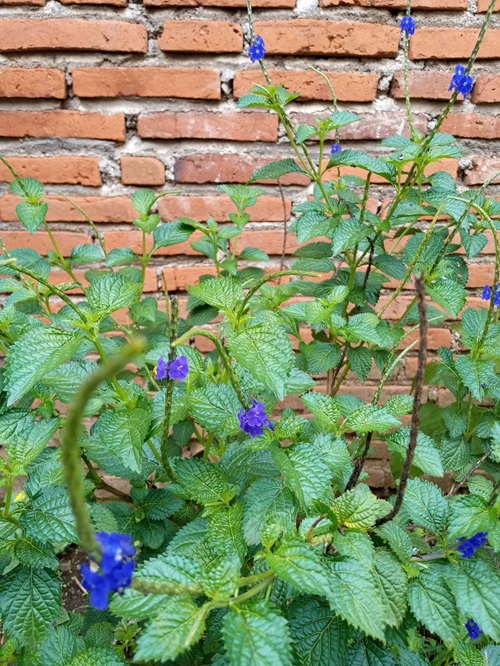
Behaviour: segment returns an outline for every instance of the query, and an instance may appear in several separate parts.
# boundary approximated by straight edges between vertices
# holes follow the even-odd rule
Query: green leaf
[[[410,395],[395,395],[387,400],[384,406],[384,408],[390,411],[394,416],[398,417],[407,414],[411,413],[413,409],[414,398]]]
[[[173,597],[163,604],[155,618],[149,623],[139,637],[135,657],[137,661],[148,661],[163,663],[167,660],[173,660],[179,654],[188,648],[200,638],[205,629],[206,610],[197,606],[189,597]]]
[[[355,113],[347,111],[337,111],[328,116],[328,125],[330,129],[338,129],[358,121],[362,120],[362,117]]]
[[[120,617],[124,617],[128,619],[143,620],[147,619],[157,614],[157,612],[170,597],[163,594],[145,595],[135,590],[128,588],[121,594],[114,594],[110,603],[110,608],[111,612]]]
[[[310,374],[319,374],[327,371],[337,366],[341,358],[341,354],[340,350],[336,345],[326,342],[322,342],[314,339],[310,344],[300,343],[300,351],[306,360],[307,370]]]
[[[247,327],[238,331],[232,331],[227,338],[228,349],[238,362],[245,368],[280,400],[285,398],[286,382],[294,363],[294,354],[291,341],[284,328],[269,324],[253,325],[251,321]]]
[[[376,329],[380,322],[379,318],[374,313],[361,313],[351,317],[347,326],[347,330],[350,338],[354,337],[355,339],[375,344],[378,344],[382,341]]]
[[[65,666],[123,666],[123,662],[118,657],[114,650],[97,647],[91,647],[81,652],[69,663],[65,664]]]
[[[115,273],[106,273],[106,274],[94,280],[87,291],[87,298],[90,305],[101,315],[108,314],[125,307],[131,306],[139,297],[142,290],[140,283],[132,282],[123,276]]]
[[[302,124],[297,127],[295,139],[296,143],[300,145],[305,141],[318,134],[318,129],[316,126],[308,124]]]
[[[383,647],[368,639],[364,639],[352,647],[349,652],[349,666],[396,666],[396,662],[394,656],[388,649]]]
[[[243,288],[240,281],[233,277],[229,276],[217,277],[210,277],[204,280],[197,285],[189,286],[188,289],[189,293],[200,300],[229,314],[233,312],[243,299],[244,295]]]
[[[286,159],[275,161],[257,169],[252,175],[249,182],[253,182],[257,180],[276,180],[288,173],[300,173],[307,175],[305,171],[291,158],[286,158]]]
[[[260,248],[246,247],[241,251],[239,255],[240,259],[254,261],[269,261],[269,255]]]
[[[371,370],[373,360],[371,351],[365,347],[360,346],[353,348],[349,348],[347,354],[347,358],[353,371],[362,381],[366,381]]]
[[[147,234],[151,234],[158,226],[161,222],[161,216],[157,213],[153,214],[147,215],[140,215],[142,216],[133,220],[133,224]]]
[[[80,334],[67,332],[51,327],[37,327],[27,332],[11,346],[6,365],[6,382],[4,388],[8,395],[8,405],[11,405],[29,392],[37,381],[41,381],[46,374],[71,358],[84,340]]]
[[[194,391],[188,395],[188,404],[190,413],[197,422],[209,431],[216,433],[221,437],[227,437],[237,434],[240,430],[238,413],[242,407],[234,388],[227,384],[209,384]]]
[[[367,485],[361,484],[339,496],[334,500],[331,508],[341,525],[355,529],[366,530],[373,526],[377,520],[390,512],[390,506],[386,501],[378,499],[370,490]]]
[[[332,224],[332,218],[325,214],[324,212],[314,210],[302,214],[297,221],[297,226],[296,230],[298,243],[302,243],[306,241],[317,237],[326,235],[330,231]]]
[[[349,633],[346,624],[331,611],[327,603],[319,599],[311,599],[306,601],[299,599],[290,607],[290,630],[295,650],[303,666],[348,666],[347,657],[347,649]]]
[[[371,231],[371,227],[355,219],[351,218],[350,219],[344,220],[341,225],[335,227],[331,234],[332,242],[332,247],[331,252],[333,256],[336,256],[344,251],[352,248],[363,239],[370,235]]]
[[[256,204],[257,200],[261,195],[265,194],[265,189],[253,187],[238,184],[236,185],[220,185],[218,188],[228,195],[237,208],[240,215],[248,208]]]
[[[226,556],[237,555],[239,560],[242,561],[246,551],[246,545],[243,530],[243,503],[237,502],[229,507],[224,506],[212,513],[209,520],[209,536],[211,543],[215,545],[217,551],[221,550]]]
[[[436,633],[446,642],[452,642],[460,637],[462,630],[458,611],[452,594],[446,584],[446,579],[444,574],[439,568],[431,566],[426,570],[422,571],[418,578],[411,579],[408,590],[408,601],[414,616],[432,633]],[[453,575],[447,566],[444,571],[449,571],[449,575]]]
[[[231,666],[292,666],[293,663],[290,638],[287,621],[265,600],[255,600],[230,609],[225,617],[222,631],[225,645]]]
[[[78,650],[78,645],[76,635],[65,625],[60,625],[51,629],[48,638],[43,644],[40,653],[43,663],[51,664],[51,666],[66,666],[76,654]]]
[[[106,266],[113,267],[123,265],[128,265],[138,260],[139,256],[135,252],[129,248],[115,248],[110,251],[106,259]]]
[[[58,569],[59,563],[54,553],[54,548],[50,545],[45,543],[41,543],[23,536],[16,541],[14,551],[15,557],[23,564],[35,568],[48,568],[54,570]]]
[[[43,184],[39,181],[31,177],[22,178],[16,179],[10,183],[9,188],[12,193],[27,199],[33,203],[35,203],[45,195],[45,190]]]
[[[38,457],[61,424],[59,417],[34,421],[34,412],[12,410],[0,416],[0,438],[7,450],[11,462],[16,462],[25,467]]]
[[[401,425],[401,421],[388,410],[383,407],[368,404],[361,407],[350,414],[344,421],[343,426],[343,430],[351,430],[359,434],[361,433],[374,432],[385,433],[390,429]]]
[[[413,522],[426,528],[435,533],[441,531],[445,524],[448,516],[448,504],[441,490],[434,484],[418,478],[415,478],[408,481],[403,503],[403,508],[405,512]]]
[[[324,565],[318,552],[309,544],[296,538],[283,541],[273,553],[267,553],[266,558],[269,566],[276,575],[303,593],[318,594],[329,597],[330,593],[329,576],[329,571]]]
[[[364,532],[354,530],[350,530],[343,533],[335,534],[334,544],[340,555],[344,557],[355,559],[364,565],[369,569],[373,568],[375,556],[375,551],[372,540],[368,534]]]
[[[467,292],[464,286],[447,278],[443,278],[433,282],[432,285],[427,285],[425,289],[434,302],[441,306],[454,317],[457,317],[466,304]]]
[[[199,562],[184,556],[174,554],[164,553],[159,556],[148,560],[140,567],[134,575],[147,582],[156,583],[179,587],[179,594],[198,594],[202,589],[199,580],[201,570]]]
[[[92,244],[82,244],[72,248],[69,261],[72,265],[80,265],[93,263],[104,259],[104,253],[100,247]]]
[[[140,189],[133,194],[132,199],[132,204],[137,211],[142,214],[147,215],[154,204],[156,200],[157,196],[155,192],[149,189]]]
[[[406,605],[407,583],[405,571],[402,566],[398,561],[388,550],[378,548],[375,553],[375,557],[374,576],[380,590],[384,608],[384,615],[386,623],[390,626],[394,627],[398,627],[403,620],[406,612]]]
[[[309,507],[314,500],[329,501],[331,494],[330,480],[332,476],[329,467],[319,456],[318,448],[311,443],[298,443],[284,451],[281,447],[272,447],[271,452],[274,462],[283,476],[285,484],[295,495],[300,505],[304,508]]]
[[[487,383],[491,376],[495,377],[492,363],[488,361],[475,360],[469,355],[460,355],[455,362],[455,367],[461,379],[466,387],[470,389],[472,395],[476,400],[481,401],[485,396],[486,392],[481,384]]]
[[[275,524],[283,527],[285,531],[295,525],[297,510],[291,492],[284,486],[283,482],[277,479],[261,479],[253,483],[243,497],[244,508],[243,521],[243,527],[245,539],[248,545],[257,545],[261,543],[262,530],[269,524]]]
[[[162,247],[166,247],[178,244],[187,241],[190,237],[194,230],[194,229],[180,220],[159,225],[154,231],[154,250]]]
[[[500,594],[500,575],[491,565],[476,558],[469,560],[460,561],[460,566],[455,567],[452,574],[453,580],[453,587],[456,597],[457,605],[465,617],[473,617],[482,630],[496,642],[500,642],[500,619],[497,602]]]
[[[406,564],[408,559],[410,558],[413,550],[412,542],[407,532],[399,525],[392,521],[390,521],[375,529],[375,531],[378,536],[387,542],[400,561]]]
[[[131,495],[135,507],[141,511],[152,520],[161,520],[166,518],[177,512],[183,506],[183,502],[174,496],[169,487],[165,488],[154,488],[149,490],[141,488],[132,488]]]
[[[196,459],[176,459],[173,463],[176,475],[176,483],[169,487],[175,494],[188,499],[192,499],[205,505],[211,505],[228,504],[237,492],[237,488],[229,482],[219,467],[207,461]]]
[[[447,538],[452,543],[461,536],[469,537],[481,531],[489,532],[493,530],[498,520],[498,515],[496,509],[488,504],[489,496],[486,500],[476,495],[464,495],[454,498],[452,505],[451,503]]]
[[[92,439],[98,442],[98,446],[107,450],[118,458],[124,466],[136,472],[140,472],[142,468],[143,446],[147,436],[151,419],[151,412],[141,407],[135,407],[132,411],[124,407],[117,411],[107,410],[100,417],[92,433]],[[140,405],[149,405],[144,402]]]
[[[18,567],[0,579],[0,606],[2,619],[4,627],[11,637],[15,638],[20,645],[37,645],[47,636],[51,625],[61,612],[61,584],[57,574],[43,569],[32,569],[28,567]]]
[[[444,469],[439,452],[431,438],[420,431],[417,436],[417,442],[413,464],[419,468],[426,474],[438,477],[442,477],[444,473]],[[390,451],[399,453],[405,459],[410,440],[410,426],[401,428],[387,436],[387,443]]]
[[[485,662],[483,656],[477,647],[476,647],[470,643],[459,643],[455,648],[454,655],[460,665],[461,666],[485,666]]]
[[[27,536],[44,543],[50,542],[60,544],[67,542],[72,543],[78,542],[78,535],[72,511],[66,489],[59,487],[54,488],[46,487],[30,503],[26,511],[22,515],[20,521],[25,531]]]
[[[337,434],[338,430],[338,423],[341,413],[334,399],[321,393],[311,392],[300,397],[302,401],[308,409],[316,418],[321,429],[332,433]]]
[[[340,165],[358,167],[379,175],[391,182],[395,182],[395,171],[393,166],[384,162],[380,159],[371,157],[361,151],[345,149],[331,156],[328,166],[330,168]]]
[[[16,209],[16,213],[22,225],[31,233],[35,233],[36,231],[45,220],[48,210],[48,205],[46,202],[32,203],[24,201],[17,204]]]

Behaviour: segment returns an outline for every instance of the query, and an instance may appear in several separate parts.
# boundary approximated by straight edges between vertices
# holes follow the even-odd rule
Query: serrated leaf
[[[51,626],[61,611],[61,586],[59,578],[55,573],[42,569],[32,569],[28,567],[18,567],[0,579],[0,605],[3,624],[9,635],[16,639],[20,645],[38,645],[47,635]]]
[[[72,661],[64,665],[67,666],[123,666],[123,662],[119,658],[114,650],[98,647],[92,647],[86,649],[78,654]]]
[[[457,317],[465,305],[467,296],[467,291],[462,285],[449,279],[443,279],[435,280],[431,285],[426,285],[426,291],[435,303],[441,306],[454,317]]]
[[[11,462],[16,462],[26,467],[40,454],[59,427],[61,422],[58,418],[45,419],[34,421],[34,412],[28,412],[13,410],[0,416],[0,435],[2,442],[6,447]]]
[[[128,265],[138,260],[139,256],[135,252],[129,248],[113,248],[109,253],[106,258],[106,266],[111,267],[119,266],[124,265]]]
[[[418,577],[411,580],[408,589],[408,598],[411,609],[416,618],[430,631],[437,634],[446,642],[452,642],[460,637],[462,631],[458,611],[452,594],[445,582],[445,578],[441,570],[432,567],[420,573]]]
[[[347,358],[352,370],[362,381],[366,381],[371,370],[373,359],[371,351],[365,347],[360,346],[358,347],[349,347],[347,354]]]
[[[35,233],[36,231],[45,220],[48,210],[48,205],[46,202],[32,203],[26,201],[22,201],[16,205],[16,213],[22,225],[31,233]]]
[[[35,568],[46,568],[54,570],[58,569],[59,563],[54,553],[54,549],[51,545],[44,543],[40,543],[35,540],[23,536],[17,540],[14,549],[15,557],[23,564]]]
[[[241,502],[237,502],[229,507],[222,507],[210,515],[209,522],[209,539],[218,552],[220,549],[225,555],[229,556],[236,554],[241,562],[246,551],[246,547],[243,530],[243,513],[244,507]]]
[[[237,395],[233,387],[227,384],[208,384],[203,387],[195,390],[189,394],[188,399],[189,412],[197,422],[209,431],[216,433],[221,437],[227,437],[237,434],[240,429],[238,413],[242,408]]]
[[[438,477],[444,476],[444,469],[439,452],[431,438],[420,431],[417,436],[417,442],[413,464],[420,468],[426,474]],[[399,453],[405,459],[410,440],[410,426],[401,428],[387,436],[387,443],[390,451]]]
[[[257,169],[252,175],[248,182],[252,182],[264,180],[276,180],[289,173],[300,173],[307,175],[305,171],[291,158],[286,158],[286,159],[275,161]]]
[[[178,586],[179,589],[178,594],[195,594],[201,592],[201,586],[199,580],[201,570],[199,562],[191,558],[180,555],[167,553],[164,553],[159,556],[148,560],[140,567],[134,575],[143,580],[153,583],[159,583],[172,586]]]
[[[300,397],[302,401],[308,409],[316,418],[321,429],[332,433],[337,434],[338,430],[338,423],[341,413],[336,403],[331,397],[315,392],[311,392]]]
[[[91,244],[82,244],[72,248],[69,261],[72,265],[78,265],[89,264],[94,262],[101,261],[105,258],[102,249],[98,246]]]
[[[341,358],[341,353],[339,347],[331,343],[314,340],[309,344],[300,343],[300,350],[306,361],[308,372],[314,375],[323,373],[337,366]]]
[[[406,612],[407,581],[403,567],[393,555],[388,551],[384,549],[377,549],[375,553],[374,572],[374,576],[381,592],[382,601],[384,606],[384,615],[386,623],[390,626],[394,627],[398,627],[402,622]]]
[[[27,536],[44,543],[50,542],[58,544],[67,542],[72,543],[78,542],[78,536],[72,510],[66,490],[60,487],[54,488],[45,488],[32,500],[20,520]]]
[[[370,490],[367,485],[361,484],[339,496],[333,502],[331,507],[340,524],[353,529],[367,530],[380,518],[387,514],[390,510],[390,505],[383,500],[379,500]]]
[[[137,301],[142,291],[140,283],[132,282],[122,275],[115,273],[107,273],[93,281],[87,291],[87,298],[89,303],[98,313],[102,315],[111,313],[122,308],[130,306]]]
[[[173,597],[163,604],[155,618],[149,623],[139,637],[135,657],[136,661],[149,661],[162,663],[166,660],[172,660],[200,638],[205,628],[206,610],[198,607],[189,597]]]
[[[284,486],[283,482],[277,479],[261,479],[252,484],[243,497],[244,510],[243,519],[244,536],[248,545],[257,545],[261,543],[261,532],[269,523],[280,525],[286,530],[295,524],[297,510],[291,492]]]
[[[498,519],[498,515],[496,509],[488,504],[489,496],[486,500],[474,495],[464,495],[455,498],[451,505],[449,518],[448,533],[447,535],[450,542],[454,542],[454,540],[463,536],[468,537],[472,536],[478,532],[483,531],[488,532],[494,529]]]
[[[228,504],[237,492],[237,488],[229,482],[219,467],[207,461],[196,459],[176,459],[173,463],[176,475],[176,484],[171,488],[174,493],[186,498],[191,499],[206,505]]]
[[[414,400],[413,396],[409,395],[395,395],[387,400],[384,406],[384,408],[390,411],[394,416],[398,417],[412,412]]]
[[[318,455],[318,448],[309,443],[300,443],[288,448],[286,452],[280,447],[275,447],[270,450],[274,461],[283,476],[285,484],[295,495],[301,507],[308,508],[314,500],[328,501],[331,495],[331,489],[330,485],[331,473],[328,466]]]
[[[403,502],[403,509],[412,521],[434,532],[438,532],[443,528],[448,516],[448,504],[441,490],[434,484],[418,478],[409,479]]]
[[[154,488],[149,490],[141,488],[132,488],[131,495],[135,507],[139,508],[148,517],[153,520],[162,520],[177,512],[183,506],[183,502],[174,496],[169,487],[165,488]]]
[[[318,129],[316,126],[308,124],[302,124],[297,127],[295,138],[296,143],[300,144],[314,136],[318,134]]]
[[[16,179],[11,182],[9,186],[10,191],[14,194],[30,200],[33,203],[42,198],[45,194],[44,186],[41,182],[31,177],[26,177],[24,178]]]
[[[364,405],[350,414],[344,421],[343,426],[343,430],[351,430],[359,434],[361,433],[374,432],[385,433],[390,429],[401,425],[401,421],[389,411],[386,408],[375,405]]]
[[[287,621],[265,600],[254,600],[229,611],[225,617],[222,632],[227,653],[232,666],[292,666],[293,663],[290,638]]]
[[[193,228],[179,220],[178,221],[170,222],[157,226],[154,232],[154,249],[171,246],[187,241],[190,237],[194,230]]]
[[[246,247],[241,251],[239,255],[240,259],[252,261],[269,261],[269,255],[260,248]]]
[[[327,234],[331,228],[333,219],[321,211],[310,211],[302,214],[298,219],[296,225],[297,241],[301,243],[319,236],[323,236]]]
[[[476,558],[462,562],[453,571],[453,586],[456,596],[456,601],[459,608],[466,617],[473,617],[483,631],[497,642],[500,642],[500,620],[497,603],[500,593],[500,574],[489,564]]]
[[[240,281],[233,277],[229,276],[224,276],[218,278],[210,277],[196,285],[190,286],[188,288],[189,293],[200,300],[229,314],[233,312],[243,299],[244,295],[243,288]]]
[[[377,535],[387,542],[400,561],[406,564],[412,553],[413,547],[408,533],[399,525],[392,521],[390,521],[375,529]]]
[[[350,318],[347,327],[348,335],[358,340],[375,344],[379,344],[381,340],[380,336],[376,329],[381,320],[373,313],[359,313],[361,314],[354,315]]]
[[[46,374],[71,358],[80,346],[83,339],[79,333],[71,333],[51,327],[37,327],[27,332],[11,346],[6,365],[6,382],[4,388],[8,395],[8,405],[11,405],[29,392],[36,382],[42,380]]]
[[[486,394],[483,385],[487,383],[491,376],[495,377],[492,363],[488,361],[483,361],[474,359],[469,355],[462,355],[457,358],[455,362],[455,367],[461,379],[466,387],[470,389],[472,395],[476,400],[481,401]]]
[[[371,231],[371,227],[355,219],[351,218],[343,221],[339,226],[335,227],[331,234],[332,242],[332,247],[331,252],[333,256],[336,256],[344,251],[352,248],[364,238],[370,235]]]
[[[362,120],[362,117],[355,113],[348,111],[337,111],[329,115],[328,120],[328,124],[329,128],[334,129],[338,129],[358,121]]]
[[[331,156],[328,166],[329,169],[334,166],[343,165],[361,168],[381,176],[390,182],[394,182],[395,178],[395,171],[393,166],[384,162],[380,159],[371,157],[361,151],[345,149]]]
[[[148,214],[151,208],[154,204],[157,196],[155,192],[149,189],[144,188],[137,191],[133,194],[132,199],[132,204],[136,210],[140,213],[145,215]]]
[[[101,415],[97,424],[92,433],[92,437],[100,446],[116,456],[126,467],[135,472],[140,472],[142,468],[143,446],[147,436],[151,419],[151,412],[141,407],[135,407],[132,411],[124,407],[116,411],[108,410]],[[140,403],[146,405],[149,403]]]
[[[76,654],[78,650],[78,645],[76,635],[65,625],[60,625],[51,629],[48,638],[43,644],[40,653],[43,663],[49,663],[53,666],[66,666]]]
[[[392,653],[387,649],[368,639],[364,639],[352,646],[349,652],[349,666],[396,666],[396,662]]]
[[[128,588],[121,594],[115,594],[112,598],[110,604],[110,609],[115,615],[129,619],[144,620],[155,615],[169,598],[169,596],[163,594],[145,595],[135,590]]]

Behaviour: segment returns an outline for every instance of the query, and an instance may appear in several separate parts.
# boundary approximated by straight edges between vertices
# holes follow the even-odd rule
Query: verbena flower
[[[330,153],[332,155],[333,155],[341,151],[342,151],[342,147],[340,144],[336,143],[335,143],[331,146]]]
[[[472,77],[466,74],[466,68],[462,65],[456,65],[454,74],[451,81],[450,85],[449,90],[455,89],[458,94],[463,94],[465,100],[467,94],[472,90],[474,82]]]
[[[247,410],[242,409],[238,414],[241,429],[252,437],[255,437],[263,434],[265,426],[266,427],[274,431],[274,427],[267,417],[264,404],[260,403],[255,400],[252,400],[253,406]]]
[[[480,635],[484,633],[480,628],[476,622],[471,618],[465,624],[465,626],[471,639],[473,640],[477,640],[478,639]]]
[[[468,539],[465,537],[461,537],[457,539],[458,545],[457,549],[461,554],[461,558],[469,558],[474,556],[477,549],[484,545],[487,540],[488,532],[478,532],[472,537]]]
[[[493,302],[495,306],[500,306],[500,289],[498,289],[495,295],[494,300]]]
[[[157,364],[156,375],[156,379],[161,380],[168,378],[172,380],[178,380],[182,381],[185,380],[189,372],[189,366],[187,357],[183,355],[172,361],[165,361],[163,356],[160,357]]]
[[[266,56],[266,51],[264,41],[262,37],[256,36],[253,41],[248,50],[249,57],[252,62],[256,62],[261,60]]]
[[[405,32],[406,34],[410,36],[414,34],[416,29],[416,22],[414,18],[406,14],[401,20],[400,26],[401,32]]]
[[[488,285],[486,285],[483,290],[481,298],[484,300],[490,300],[492,293],[492,288]]]
[[[126,534],[100,532],[96,534],[96,538],[101,547],[102,555],[100,566],[102,572],[94,571],[85,562],[81,568],[84,588],[90,592],[90,603],[99,610],[105,610],[108,606],[110,594],[115,591],[121,591],[131,585],[135,563],[130,559],[135,555],[136,550],[132,543],[132,537]]]

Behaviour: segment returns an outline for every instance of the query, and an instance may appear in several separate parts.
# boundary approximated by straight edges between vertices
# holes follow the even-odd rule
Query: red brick
[[[410,97],[414,98],[436,100],[446,100],[450,99],[452,92],[448,90],[452,76],[451,72],[421,71],[409,72],[409,87]],[[399,71],[394,73],[390,91],[394,98],[401,99],[405,99],[404,78],[403,72]]]
[[[486,12],[488,9],[490,5],[490,0],[478,0],[477,9],[478,12]],[[494,8],[495,13],[496,12],[500,11],[500,6],[498,2],[496,2],[496,4]]]
[[[152,157],[124,156],[121,159],[121,179],[123,184],[128,185],[155,186],[162,186],[165,182],[165,166],[159,159]]]
[[[406,9],[407,4],[406,0],[320,0],[321,7],[340,6],[356,6],[395,9]],[[465,10],[468,6],[468,0],[412,0],[411,7],[415,10]]]
[[[106,252],[116,248],[129,248],[138,253],[142,253],[142,232],[135,228],[124,230],[106,230],[104,234],[104,240]],[[181,256],[183,255],[200,257],[200,253],[194,250],[190,244],[193,241],[202,239],[203,235],[199,232],[194,232],[189,241],[166,247],[163,247],[155,251],[155,256]],[[153,243],[152,236],[147,236],[147,251],[150,252],[153,247]]]
[[[167,267],[163,269],[163,277],[166,281],[168,291],[187,291],[188,286],[196,284],[201,276],[206,275],[216,276],[216,268],[212,265],[196,265],[192,266],[185,266]],[[273,266],[266,269],[266,274],[270,274],[279,271],[279,266]]]
[[[205,99],[220,99],[221,95],[219,70],[213,69],[175,68],[149,67],[91,67],[74,69],[72,73],[74,93],[81,98],[138,96],[143,97],[162,97]]]
[[[308,101],[312,100],[331,101],[332,97],[330,89],[321,76],[314,72],[302,71],[270,70],[269,74],[274,84],[280,83],[293,92],[299,92],[301,96],[297,101]],[[376,98],[379,76],[374,74],[365,74],[342,72],[325,72],[332,84],[338,101],[369,102]],[[260,70],[236,71],[233,86],[233,93],[235,98],[239,98],[250,91],[255,84],[265,84],[265,78]]]
[[[100,186],[102,182],[98,158],[83,156],[62,156],[58,157],[10,157],[6,158],[20,177],[32,177],[49,184],[77,184],[89,186]],[[4,164],[0,163],[0,181],[11,182],[14,178],[12,174]]]
[[[247,0],[144,0],[144,5],[152,7],[168,7],[172,6],[177,7],[229,7],[246,8],[247,4]],[[296,0],[252,0],[252,8],[284,8],[293,9],[296,5]]]
[[[467,287],[471,289],[483,289],[485,285],[492,284],[495,268],[494,264],[469,264],[469,279],[468,277]]]
[[[2,37],[0,44],[0,51],[53,51],[72,50],[119,52],[134,52],[145,53],[147,49],[147,35],[146,26],[123,21],[105,20],[61,19],[2,18],[0,22],[0,33]]]
[[[270,55],[329,55],[361,57],[393,57],[397,56],[401,33],[399,28],[377,24],[329,21],[308,19],[294,19],[287,21],[268,21],[256,22],[255,27],[256,33],[262,36],[265,42],[267,51]]]
[[[61,70],[37,68],[30,69],[24,68],[0,68],[0,97],[13,98],[47,98],[64,99],[66,96],[66,85],[65,72]]]
[[[163,219],[170,221],[182,217],[187,217],[199,221],[206,221],[210,215],[218,221],[229,221],[229,213],[235,212],[235,206],[228,197],[222,196],[171,196],[159,200],[158,207]],[[247,210],[253,222],[280,222],[284,220],[283,205],[280,197],[260,197],[256,204]],[[291,199],[285,199],[286,219],[290,219],[291,209]]]
[[[252,175],[255,170],[273,161],[273,158],[259,157],[251,155],[213,154],[200,153],[182,157],[176,160],[175,167],[175,181],[179,183],[195,183],[199,184],[210,183],[246,183]],[[308,185],[309,178],[298,173],[292,173],[280,178],[280,184],[285,185]],[[269,183],[268,181],[254,181]]]
[[[449,348],[451,343],[451,333],[449,329],[429,327],[428,334],[428,349],[432,350],[436,350],[443,346]],[[406,336],[400,345],[401,350],[420,338],[419,337],[418,331],[415,331]]]
[[[490,74],[481,74],[476,81],[472,93],[472,101],[475,103],[495,103],[500,102],[500,75]],[[500,9],[500,3],[498,8]]]
[[[174,20],[165,22],[162,35],[158,40],[159,49],[169,52],[193,52],[216,53],[241,53],[243,49],[243,37],[241,28],[239,24],[220,21],[201,21],[191,19],[187,20]]]
[[[0,0],[0,6],[7,5],[29,5],[44,6],[46,1],[47,0]]]
[[[144,289],[145,292],[156,292],[158,288],[158,281],[155,268],[147,266],[146,271]],[[67,273],[61,271],[51,272],[50,278],[50,282],[55,285],[71,281]],[[86,270],[80,270],[78,269],[74,271],[75,275],[79,282],[81,282],[84,287],[87,287],[90,283],[84,278]],[[82,294],[82,289],[76,288],[66,293],[77,294]]]
[[[125,223],[132,222],[137,216],[137,212],[133,207],[128,197],[122,197],[72,196],[71,199],[84,210],[95,223]],[[85,217],[67,201],[62,196],[54,195],[47,195],[44,199],[48,204],[47,222],[86,222]],[[20,199],[16,195],[6,194],[0,199],[0,219],[7,221],[17,221],[15,208]]]
[[[239,113],[235,112],[219,113],[183,112],[179,113],[158,113],[140,116],[138,122],[138,133],[141,138],[174,139],[184,138],[189,139],[211,139],[241,141],[258,141],[275,142],[278,137],[278,118],[273,115],[261,113]]]
[[[469,58],[474,48],[480,29],[466,28],[419,28],[410,41],[410,58],[414,60],[423,59],[441,59],[445,60],[465,58]],[[500,30],[490,28],[487,32],[477,57],[485,59],[500,58]]]
[[[122,7],[126,7],[128,3],[128,0],[60,0],[61,4],[66,5],[70,5],[74,4],[79,5],[112,5]]]
[[[48,251],[54,248],[48,233],[38,230],[35,236],[26,231],[19,231],[2,231],[2,238],[6,246],[9,251],[15,248],[28,247],[32,247],[36,244],[36,250],[43,255],[47,255]],[[75,232],[55,231],[54,236],[63,256],[69,256],[73,247],[77,245],[88,243],[92,243],[92,237],[86,233]]]
[[[248,247],[258,247],[262,249],[270,255],[274,255],[278,256],[282,254],[283,246],[283,230],[274,230],[244,231],[237,239],[238,244],[237,246],[239,251]],[[287,234],[287,238],[285,250],[285,254],[293,254],[299,246],[296,235],[294,234]]]
[[[340,129],[340,140],[379,140],[395,134],[403,134],[409,137],[410,133],[406,112],[370,112],[362,113],[362,120],[346,126]],[[329,114],[292,113],[291,117],[295,124],[313,124],[317,118],[327,119]],[[416,128],[424,134],[427,130],[427,117],[423,114],[415,114],[414,119]],[[334,138],[333,132],[330,138]]]
[[[0,137],[55,137],[78,138],[99,139],[117,141],[124,141],[126,133],[124,115],[120,113],[114,114],[86,113],[72,110],[31,111],[0,112]]]
[[[489,139],[495,139],[500,138],[500,116],[496,115],[489,115],[474,113],[469,114],[457,113],[451,113],[445,120],[441,128],[442,132],[447,132],[458,137]]]
[[[484,183],[497,172],[500,172],[500,159],[496,158],[473,158],[473,167],[467,174],[464,179],[464,183],[467,185],[479,185]],[[500,181],[500,177],[498,177],[492,182],[499,183]]]

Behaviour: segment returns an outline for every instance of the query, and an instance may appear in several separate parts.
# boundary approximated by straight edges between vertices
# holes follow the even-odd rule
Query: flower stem
[[[164,420],[161,441],[161,456],[163,467],[170,478],[174,479],[174,473],[169,461],[168,444],[174,385],[174,380],[168,379],[166,390]],[[176,350],[174,342],[177,335],[178,325],[178,300],[173,295],[170,299],[171,309],[171,313],[169,331],[170,343],[169,362],[175,360],[176,356]]]

